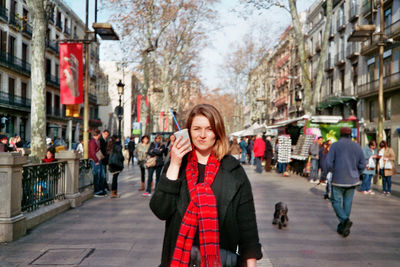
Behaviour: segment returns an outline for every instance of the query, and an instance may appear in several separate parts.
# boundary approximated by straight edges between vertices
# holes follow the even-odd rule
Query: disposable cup
[[[175,137],[178,139],[179,136],[182,136],[182,141],[186,140],[187,139],[189,140],[189,144],[191,143],[190,140],[189,136],[188,129],[183,129],[174,133]],[[191,145],[189,149],[190,151],[192,150]]]

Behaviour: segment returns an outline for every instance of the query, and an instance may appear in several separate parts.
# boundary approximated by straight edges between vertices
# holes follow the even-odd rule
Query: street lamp
[[[123,115],[122,98],[122,96],[124,92],[124,88],[125,84],[124,85],[120,79],[118,85],[117,83],[117,87],[119,98],[119,104],[117,112],[118,120],[119,120],[118,135],[121,139],[121,122]]]

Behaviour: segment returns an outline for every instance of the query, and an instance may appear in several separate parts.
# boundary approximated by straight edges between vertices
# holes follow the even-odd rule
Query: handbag
[[[157,156],[152,156],[154,157],[150,157],[146,160],[145,165],[147,168],[154,167],[156,166],[156,162]]]
[[[386,160],[384,165],[384,169],[387,170],[391,170],[392,169],[392,165],[390,161],[391,160]]]
[[[368,161],[368,164],[367,169],[369,170],[373,170],[377,167],[376,166],[374,158],[370,157]]]
[[[97,159],[100,161],[105,158],[104,157],[104,156],[101,150],[98,150],[95,155],[96,155]]]

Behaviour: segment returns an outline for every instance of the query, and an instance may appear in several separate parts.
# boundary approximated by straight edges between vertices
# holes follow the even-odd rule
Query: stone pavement
[[[336,233],[337,220],[329,202],[322,199],[324,186],[307,183],[305,179],[299,176],[283,177],[275,173],[256,174],[251,166],[244,166],[252,184],[255,200],[260,237],[264,252],[264,258],[258,262],[258,266],[391,266],[399,266],[400,258],[400,230],[398,226],[400,219],[400,199],[396,197],[386,197],[381,194],[365,195],[356,192],[353,206],[352,219],[354,223],[350,236],[345,239]],[[84,203],[81,207],[70,210],[38,226],[23,238],[8,244],[0,244],[0,267],[17,266],[118,266],[151,267],[158,266],[160,260],[164,223],[158,220],[150,211],[148,205],[149,199],[143,197],[137,190],[139,183],[138,167],[125,169],[120,178],[120,187],[121,199],[95,198]],[[289,209],[289,226],[281,231],[271,224],[274,206],[277,201],[287,202]]]

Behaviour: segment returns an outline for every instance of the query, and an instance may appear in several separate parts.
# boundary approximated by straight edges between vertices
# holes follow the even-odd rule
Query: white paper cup
[[[186,140],[187,139],[189,140],[189,144],[191,143],[190,140],[189,136],[188,129],[183,129],[174,133],[175,137],[178,139],[179,136],[182,136],[182,141]],[[190,151],[192,151],[191,145],[190,147]]]

